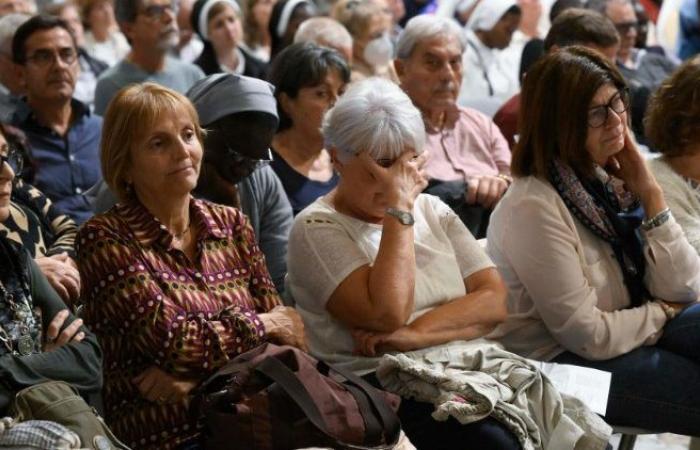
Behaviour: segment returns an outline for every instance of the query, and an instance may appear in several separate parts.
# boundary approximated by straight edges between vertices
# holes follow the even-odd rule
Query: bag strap
[[[369,384],[368,382],[351,372],[329,364],[323,361],[318,361],[317,368],[322,373],[328,374],[330,369],[343,377],[351,384],[357,387],[366,395],[381,420],[383,426],[383,430],[387,443],[394,445],[399,442],[401,427],[400,422],[397,415],[388,405],[385,399],[379,393],[378,389]]]
[[[294,373],[283,363],[278,359],[274,357],[267,357],[254,369],[266,376],[278,384],[285,392],[301,409],[305,415],[315,427],[336,442],[338,441],[331,436],[323,419],[320,412],[303,384],[299,381]]]
[[[262,361],[255,369],[275,382],[285,391],[300,408],[305,415],[315,427],[330,439],[334,444],[346,449],[391,449],[398,442],[400,431],[400,425],[397,418],[384,402],[383,400],[379,401],[384,407],[388,411],[394,416],[397,428],[394,436],[392,429],[387,436],[392,436],[391,440],[387,439],[387,444],[383,445],[368,447],[341,442],[329,432],[319,410],[305,387],[298,379],[295,373],[276,357],[270,356]],[[360,380],[360,384],[364,384],[367,388],[374,389],[367,383]]]

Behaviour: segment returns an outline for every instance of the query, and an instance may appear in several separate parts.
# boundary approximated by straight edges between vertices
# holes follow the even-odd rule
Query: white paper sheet
[[[537,367],[548,377],[559,391],[577,398],[585,404],[593,411],[604,416],[606,412],[611,380],[611,373],[595,369],[563,364],[549,363],[537,361],[530,361]]]

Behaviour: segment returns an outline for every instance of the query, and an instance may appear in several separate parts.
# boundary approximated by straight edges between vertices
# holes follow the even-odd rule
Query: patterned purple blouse
[[[139,203],[119,204],[104,214],[93,217],[80,229],[76,244],[85,306],[84,317],[87,325],[97,334],[104,352],[104,398],[107,421],[117,435],[133,448],[173,448],[198,434],[197,426],[189,416],[189,402],[162,404],[149,402],[140,395],[132,379],[153,364],[171,374],[202,379],[221,366],[229,359],[258,345],[265,339],[265,329],[256,314],[268,311],[281,304],[246,216],[238,210],[192,198],[190,205],[191,223],[197,239],[196,261],[191,262],[184,253],[172,246],[173,237],[159,221]]]

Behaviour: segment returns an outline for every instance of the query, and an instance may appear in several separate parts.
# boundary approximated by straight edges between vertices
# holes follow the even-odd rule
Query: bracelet
[[[656,300],[655,303],[659,304],[663,310],[667,318],[667,320],[672,320],[676,315],[676,310],[661,300]]]
[[[642,221],[641,227],[644,231],[648,231],[654,228],[658,227],[662,225],[670,219],[671,215],[670,208],[666,208],[660,212],[653,217]]]

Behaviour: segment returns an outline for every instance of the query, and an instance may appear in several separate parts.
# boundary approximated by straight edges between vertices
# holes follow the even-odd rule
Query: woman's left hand
[[[646,213],[647,217],[653,217],[667,207],[662,190],[651,171],[647,165],[632,136],[630,129],[626,127],[625,142],[623,149],[610,159],[607,168],[613,175],[623,180],[627,188],[639,197]]]
[[[61,329],[69,316],[69,312],[66,308],[56,314],[50,323],[46,331],[46,343],[44,347],[44,351],[49,352],[71,342],[79,342],[83,340],[86,334],[79,330],[83,324],[83,319],[76,319],[61,331]]]
[[[396,351],[403,352],[418,349],[422,347],[419,334],[409,326],[404,326],[391,333],[380,333],[357,329],[352,331],[352,335],[355,342],[355,353],[360,355],[373,357],[386,352]]]
[[[199,385],[197,380],[179,378],[165,372],[156,366],[151,366],[139,375],[131,380],[136,385],[141,395],[148,400],[152,402],[163,403],[172,403],[181,401],[187,397],[192,389]]]

